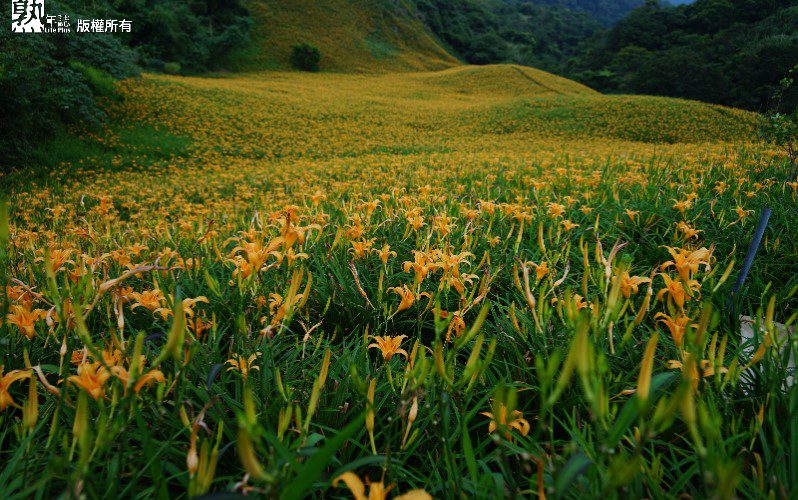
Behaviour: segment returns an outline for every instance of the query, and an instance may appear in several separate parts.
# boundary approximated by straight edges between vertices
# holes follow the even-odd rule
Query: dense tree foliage
[[[586,41],[601,29],[601,25],[587,14],[558,6],[546,6],[527,0],[458,0],[417,0],[418,8],[431,30],[454,52],[471,64],[484,64],[509,62],[533,66],[554,71],[560,69],[571,59],[581,52]]]
[[[612,92],[630,92],[683,97],[763,111],[784,75],[798,60],[798,5],[792,0],[699,0],[692,4],[670,9],[651,1],[618,23],[594,49],[584,54],[582,70],[572,75],[600,90]],[[795,96],[786,96],[785,103],[795,105]]]
[[[242,0],[113,0],[104,7],[111,13],[130,19],[136,27],[129,41],[130,45],[136,48],[145,64],[157,66],[166,62],[178,62],[185,71],[193,72],[224,67],[225,56],[232,48],[245,42],[252,22]]]
[[[45,15],[70,15],[73,33],[29,35],[12,34],[7,28],[0,31],[0,117],[0,168],[18,165],[28,159],[42,141],[73,123],[95,125],[104,120],[104,115],[97,103],[97,97],[113,95],[113,80],[137,74],[142,66],[158,70],[172,68],[186,73],[222,68],[228,50],[245,41],[250,22],[247,11],[240,1],[220,0],[116,0],[90,3],[79,0],[47,0]],[[129,19],[135,28],[131,33],[75,33],[77,19]],[[11,24],[8,9],[2,9],[0,20],[6,27]]]

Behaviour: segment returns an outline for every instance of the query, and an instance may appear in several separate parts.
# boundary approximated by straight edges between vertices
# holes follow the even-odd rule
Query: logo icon
[[[44,0],[12,0],[12,10],[11,14],[12,24],[12,32],[19,33],[40,33],[44,32],[43,17],[44,19]]]

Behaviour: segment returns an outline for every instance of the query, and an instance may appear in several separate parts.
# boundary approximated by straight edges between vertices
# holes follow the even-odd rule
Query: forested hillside
[[[582,70],[569,74],[585,83],[607,92],[640,93],[683,97],[757,110],[763,109],[787,71],[798,62],[798,5],[792,0],[699,0],[692,4],[673,8],[665,8],[655,2],[649,2],[616,25],[595,47],[583,54]]]
[[[579,55],[584,48],[584,43],[601,30],[601,23],[585,13],[573,11],[566,8],[526,1],[486,0],[416,0],[419,13],[432,31],[455,53],[468,63],[477,64],[487,64],[508,62],[538,67],[542,69],[561,72],[569,60]]]
[[[574,79],[605,92],[650,94],[688,98],[756,110],[766,108],[780,81],[798,60],[798,6],[794,0],[707,0],[666,2],[629,0],[617,2],[592,0],[416,0],[420,12],[432,30],[456,53],[469,63],[482,64],[509,62],[536,66]],[[785,101],[792,105],[795,101],[794,96]]]

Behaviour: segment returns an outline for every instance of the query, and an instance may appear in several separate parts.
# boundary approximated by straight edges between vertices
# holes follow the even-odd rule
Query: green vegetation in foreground
[[[496,66],[429,73],[376,75],[269,73],[220,78],[145,77],[120,84],[121,99],[107,102],[112,127],[83,146],[58,146],[63,154],[88,157],[47,173],[47,183],[20,174],[0,212],[0,279],[0,366],[0,498],[172,498],[239,493],[269,498],[352,498],[341,478],[371,478],[366,490],[391,485],[391,499],[423,487],[434,498],[746,498],[787,500],[798,487],[798,389],[787,383],[797,342],[780,340],[778,323],[794,328],[798,303],[798,190],[784,154],[748,141],[754,114],[668,98],[606,97],[570,81],[524,68]],[[739,319],[727,308],[730,289],[763,208],[775,209],[750,277],[732,303],[754,321],[752,341],[741,340]],[[635,130],[650,143],[628,140]]]

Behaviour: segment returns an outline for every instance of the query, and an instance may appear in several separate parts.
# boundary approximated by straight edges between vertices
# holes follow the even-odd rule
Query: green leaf
[[[462,429],[462,440],[463,452],[471,480],[475,486],[477,483],[477,466],[472,444],[468,432],[468,427],[465,422],[463,422]]]
[[[571,485],[581,476],[592,462],[590,458],[580,451],[571,456],[571,457],[557,476],[555,483],[555,490],[557,498],[562,498],[566,492],[570,489]]]
[[[633,397],[626,402],[618,415],[612,428],[611,428],[607,437],[606,445],[611,448],[615,447],[618,443],[623,435],[639,417],[637,397]],[[661,396],[663,391],[675,379],[675,373],[671,372],[666,372],[653,375],[651,383],[651,403],[656,402]]]
[[[304,498],[307,491],[318,479],[324,469],[330,462],[332,457],[335,453],[344,443],[353,434],[364,425],[365,414],[363,413],[354,420],[345,428],[333,437],[316,453],[310,457],[294,479],[286,488],[283,492],[280,498],[284,500],[298,500]]]
[[[8,201],[4,198],[0,198],[0,252],[4,252],[7,245],[10,239],[10,210]]]

